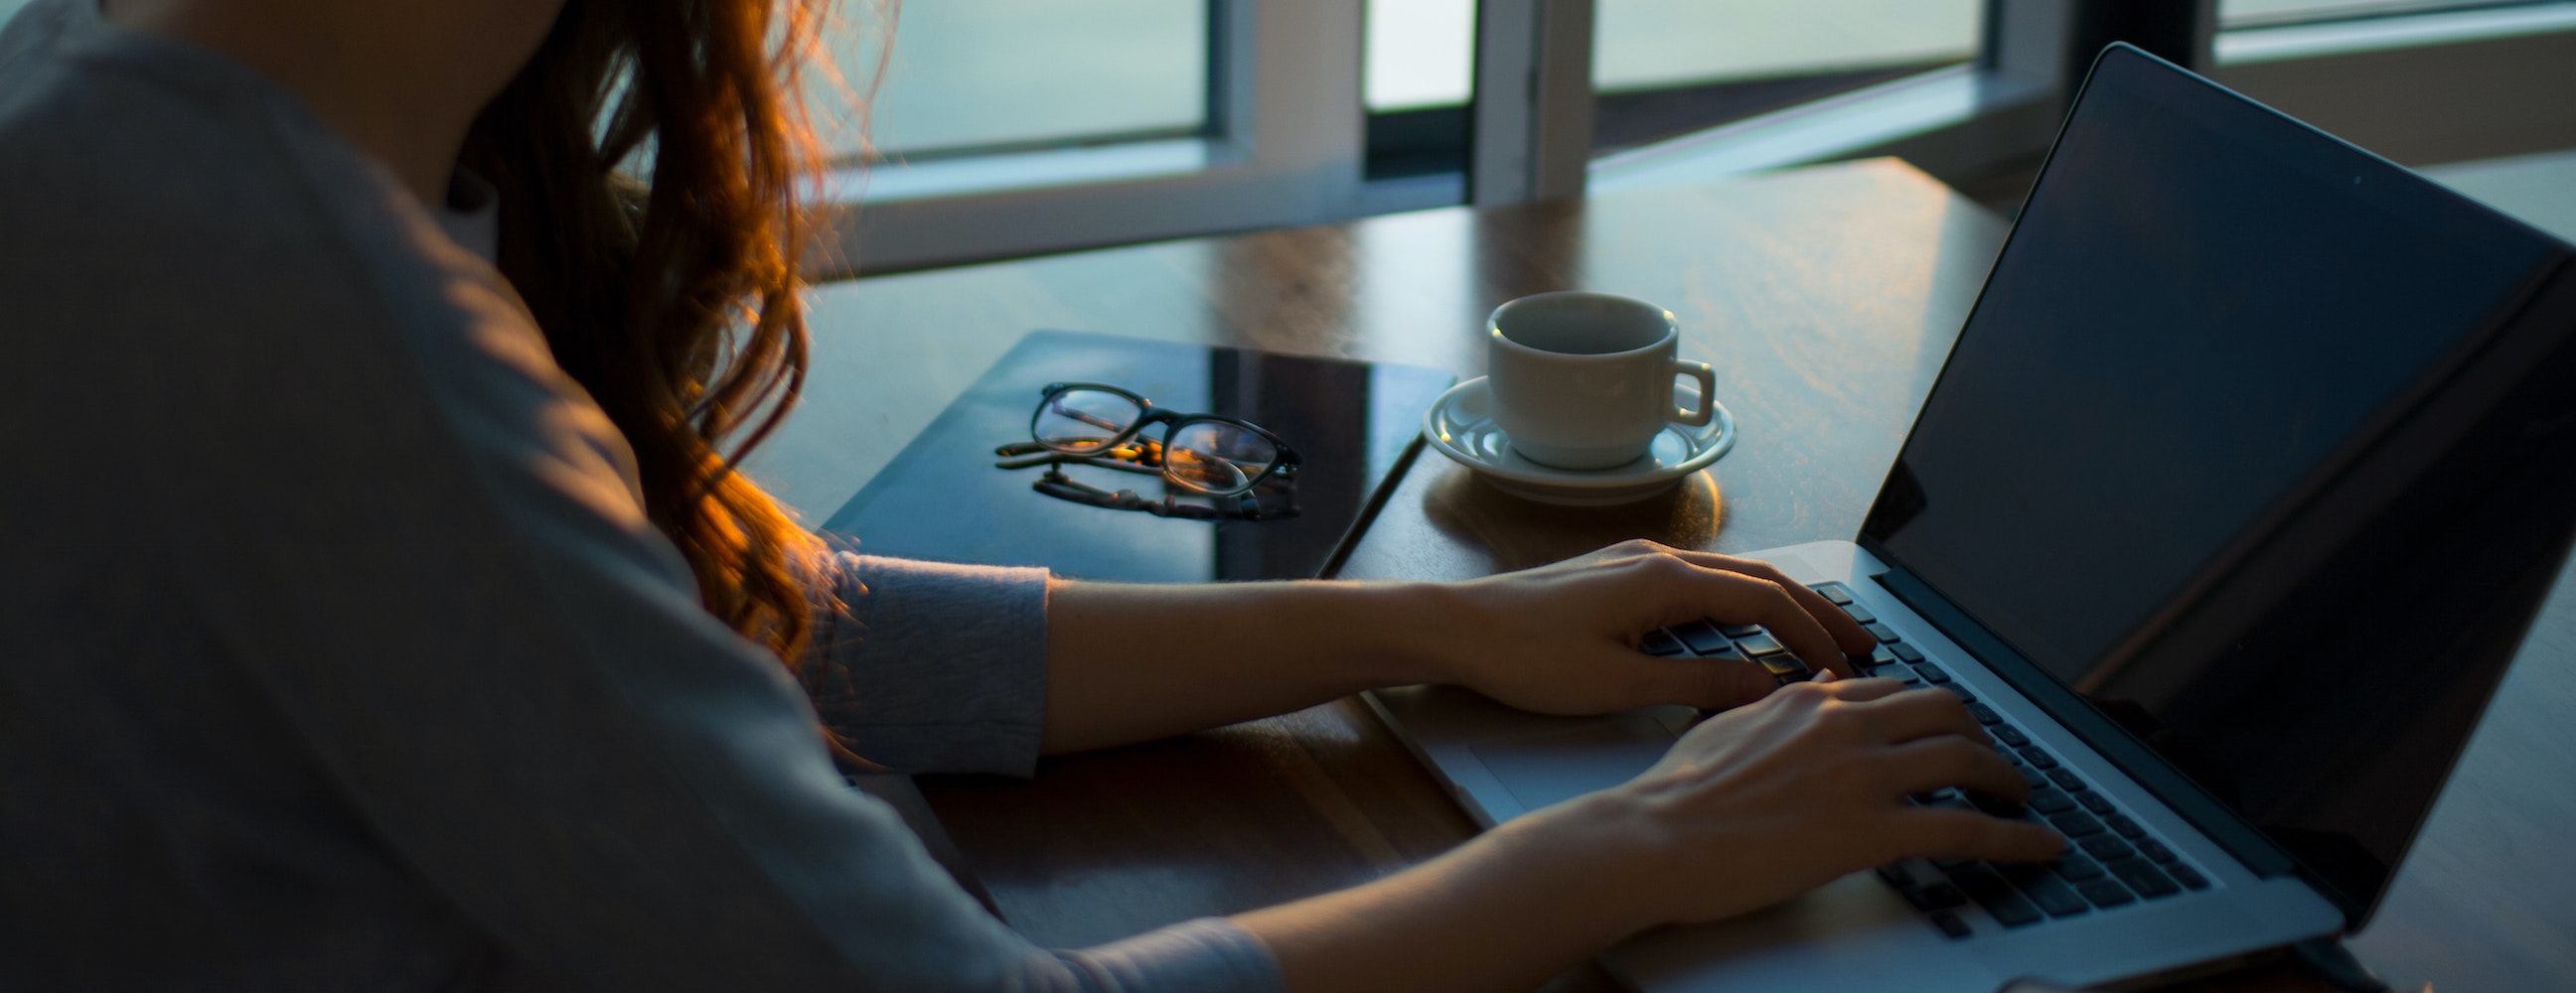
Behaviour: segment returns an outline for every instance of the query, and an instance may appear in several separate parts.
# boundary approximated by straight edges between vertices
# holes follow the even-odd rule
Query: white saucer
[[[1504,432],[1493,422],[1486,377],[1460,383],[1440,396],[1424,415],[1423,435],[1430,446],[1477,473],[1498,489],[1536,502],[1570,506],[1605,506],[1639,501],[1662,493],[1724,456],[1736,442],[1733,419],[1722,403],[1712,403],[1714,414],[1709,425],[1695,427],[1668,423],[1651,443],[1647,454],[1622,467],[1591,471],[1564,470],[1535,463],[1512,451]],[[1697,388],[1675,385],[1675,402],[1682,407],[1696,404]]]

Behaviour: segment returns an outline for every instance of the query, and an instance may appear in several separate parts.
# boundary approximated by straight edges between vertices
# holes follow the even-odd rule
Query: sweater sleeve
[[[1047,571],[1041,569],[958,566],[834,552],[826,562],[840,608],[818,619],[812,659],[819,665],[813,699],[824,722],[864,757],[904,772],[973,772],[1030,776],[1038,753],[1045,697]]]
[[[1279,988],[1278,967],[1254,937],[1221,920],[1194,921],[1087,951],[1040,950],[986,913],[939,868],[889,807],[848,787],[830,764],[808,696],[773,659],[704,612],[679,552],[650,525],[630,480],[632,454],[612,423],[560,369],[500,278],[413,216],[414,249],[439,263],[427,282],[383,276],[403,262],[372,259],[378,331],[403,339],[393,355],[352,355],[299,401],[339,415],[303,452],[335,506],[350,504],[356,516],[305,509],[261,517],[263,559],[235,566],[254,579],[214,593],[278,711],[389,850],[485,933],[552,972],[606,988],[1158,991]],[[877,576],[885,595],[862,598],[886,659],[887,704],[857,709],[933,764],[1026,767],[1034,748],[1043,645],[1043,576],[950,582],[940,569],[858,561],[855,576]],[[996,611],[1002,624],[955,623]],[[296,487],[293,472],[258,485]],[[300,430],[285,416],[264,430]]]

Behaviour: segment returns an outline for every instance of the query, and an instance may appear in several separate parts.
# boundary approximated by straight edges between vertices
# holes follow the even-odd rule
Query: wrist
[[[1672,920],[1666,888],[1672,881],[1661,868],[1666,847],[1663,834],[1636,798],[1615,789],[1583,796],[1517,819],[1490,833],[1495,840],[1530,861],[1541,885],[1531,891],[1550,894],[1571,914],[1565,926],[1581,928],[1596,938],[1595,947],[1605,947],[1637,932]]]
[[[1336,582],[1319,584],[1345,603],[1323,623],[1338,625],[1348,641],[1344,648],[1350,657],[1369,660],[1371,686],[1460,683],[1460,646],[1467,643],[1464,621],[1459,619],[1469,606],[1446,584],[1430,582]]]

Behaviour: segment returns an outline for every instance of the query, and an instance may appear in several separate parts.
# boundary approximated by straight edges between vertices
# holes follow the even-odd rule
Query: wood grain
[[[1718,466],[1662,499],[1604,511],[1541,507],[1495,491],[1433,454],[1418,463],[1343,570],[1346,576],[1461,578],[1551,561],[1631,536],[1733,552],[1853,534],[2006,234],[2003,222],[1902,164],[1878,160],[1684,188],[1481,211],[1444,209],[1313,228],[1174,242],[840,283],[815,294],[816,362],[808,401],[751,469],[817,521],[848,498],[970,381],[1030,328],[1053,327],[1431,365],[1482,374],[1482,318],[1501,301],[1542,290],[1586,288],[1636,295],[1673,309],[1684,328],[1684,356],[1711,362],[1745,440]],[[1472,823],[1356,699],[1168,741],[1044,761],[1035,780],[927,777],[924,792],[1013,925],[1044,945],[1086,945],[1195,916],[1229,913],[1363,882],[1427,859],[1472,835]],[[2576,861],[2564,830],[2576,821],[2576,672],[2576,585],[2564,581],[2375,924],[2353,944],[2391,976],[2448,990],[2568,988],[2576,970]],[[2324,988],[2289,969],[2249,969],[2177,987],[2201,992]],[[1609,989],[1605,975],[1586,966],[1547,985],[1550,990]]]

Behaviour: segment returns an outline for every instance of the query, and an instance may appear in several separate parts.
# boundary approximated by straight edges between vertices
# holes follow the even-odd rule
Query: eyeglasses
[[[1032,441],[1000,446],[998,467],[1015,469],[1047,464],[1049,472],[1032,487],[1057,498],[1166,516],[1205,519],[1266,519],[1295,516],[1293,482],[1302,457],[1273,433],[1241,419],[1158,408],[1141,396],[1118,387],[1094,383],[1054,383],[1046,387],[1031,424]],[[1217,510],[1178,502],[1170,494],[1155,502],[1127,490],[1108,491],[1076,481],[1061,471],[1065,464],[1093,465],[1120,471],[1158,475],[1188,493],[1212,498],[1231,509]],[[1161,439],[1140,437],[1146,426],[1165,424]],[[1264,492],[1275,497],[1266,504],[1259,498]]]

